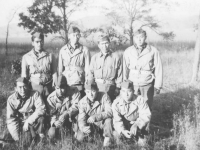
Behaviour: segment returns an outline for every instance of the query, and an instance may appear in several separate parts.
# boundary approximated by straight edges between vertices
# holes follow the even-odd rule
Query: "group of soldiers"
[[[144,143],[145,131],[148,131],[151,114],[154,92],[159,93],[162,86],[162,65],[158,50],[154,47],[146,43],[146,31],[140,29],[134,32],[134,45],[126,49],[122,57],[118,53],[114,52],[110,49],[110,40],[108,36],[104,35],[99,36],[98,41],[98,46],[100,51],[91,58],[88,48],[78,42],[81,36],[79,28],[72,26],[69,31],[69,42],[60,49],[58,62],[53,54],[47,52],[43,49],[44,41],[44,35],[39,32],[32,33],[32,41],[33,49],[22,57],[21,76],[16,81],[15,92],[8,98],[7,105],[7,128],[12,137],[15,141],[19,141],[21,133],[30,135],[32,141],[37,137],[42,141],[47,135],[51,140],[55,139],[60,128],[73,128],[74,138],[81,142],[89,139],[100,130],[104,138],[103,146],[110,146],[114,138],[119,143],[123,138],[127,139],[136,138],[139,143]],[[48,132],[46,136],[45,131],[48,127]]]

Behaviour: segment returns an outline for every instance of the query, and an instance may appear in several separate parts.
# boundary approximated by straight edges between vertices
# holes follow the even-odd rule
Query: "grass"
[[[198,95],[200,91],[199,89],[200,85],[199,83],[191,87],[185,86],[190,81],[192,74],[192,67],[194,52],[194,42],[184,42],[168,43],[156,42],[152,44],[158,48],[160,52],[163,64],[164,76],[164,86],[161,94],[155,96],[154,101],[150,130],[150,134],[148,138],[149,149],[160,150],[196,150],[200,149],[200,143],[199,139],[200,133],[200,106],[199,102],[200,96]],[[0,44],[0,90],[1,116],[5,118],[5,106],[7,97],[14,91],[13,86],[14,80],[20,75],[15,75],[11,74],[11,61],[15,59],[19,59],[22,55],[30,50],[31,46],[27,44],[9,44],[9,55],[5,57],[4,54],[5,50],[3,44]],[[61,147],[51,147],[47,145],[36,148],[39,150],[46,149],[85,149],[89,150],[98,149],[102,149],[102,139],[98,138],[92,143],[85,143],[80,145],[74,144],[70,135],[68,133]],[[52,52],[57,55],[62,45],[55,43],[49,43],[44,46],[47,51]],[[110,149],[140,149],[132,145],[126,143],[120,146],[113,145],[115,146]],[[89,48],[92,56],[96,51],[96,47],[92,48]],[[118,48],[119,49],[123,50],[127,47],[125,46]],[[5,124],[5,122],[0,122],[0,123]],[[3,129],[2,128],[0,132],[1,134]],[[12,149],[10,144],[9,149]],[[123,51],[119,52],[123,54]]]

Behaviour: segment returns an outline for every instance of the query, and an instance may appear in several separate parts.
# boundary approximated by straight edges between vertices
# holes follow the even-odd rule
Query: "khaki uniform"
[[[120,96],[116,98],[112,105],[113,117],[113,123],[115,131],[120,135],[121,134],[123,130],[130,130],[128,129],[127,128],[127,124],[130,124],[131,120],[133,123],[131,124],[137,124],[137,126],[141,129],[147,125],[150,121],[151,113],[149,108],[147,104],[141,96],[138,96],[137,99],[135,95],[133,98],[133,102],[132,100],[129,104],[120,97]]]
[[[55,58],[52,54],[45,51],[42,51],[40,55],[38,57],[36,54],[34,51],[35,50],[32,50],[26,54],[22,57],[22,71],[21,76],[29,79],[30,77],[30,81],[34,83],[40,85],[38,84],[44,85],[52,81],[52,76],[56,71],[56,63]]]
[[[39,93],[34,91],[31,91],[30,96],[24,101],[23,101],[19,98],[18,93],[15,93],[11,95],[8,99],[7,104],[7,126],[10,133],[14,140],[19,140],[19,134],[20,128],[22,127],[22,123],[20,126],[20,121],[26,120],[28,121],[30,125],[32,125],[36,122],[38,118],[44,115],[46,110],[45,107],[44,103]],[[29,116],[27,116],[27,114],[32,114]]]
[[[66,116],[71,117],[73,117],[70,115],[74,115],[74,116],[78,114],[78,103],[80,99],[80,93],[77,91],[71,91],[73,90],[69,91],[68,92],[65,97],[58,98],[55,91],[50,94],[47,99],[49,107],[51,119],[51,126],[58,120],[62,117],[66,118]],[[61,100],[62,99],[64,100]]]
[[[89,126],[88,125],[87,121],[90,116],[93,116],[95,121],[94,124],[98,127],[104,130],[104,137],[111,137],[112,135],[112,127],[111,122],[112,112],[111,105],[111,101],[108,95],[106,94],[98,93],[97,97],[94,103],[92,103],[88,100],[87,96],[84,97],[80,100],[79,105],[78,125],[80,131],[83,135],[83,128],[87,126]]]
[[[78,44],[76,49],[75,50],[69,45],[71,44],[66,44],[65,46],[61,48],[59,55],[59,59],[58,68],[59,74],[63,74],[66,77],[68,85],[75,85],[79,84],[83,85],[89,69],[90,58],[90,54],[88,49],[84,46],[80,44]]]
[[[133,82],[134,86],[134,89],[137,95],[137,93],[139,89],[142,96],[143,96],[148,103],[150,107],[151,107],[153,100],[154,91],[154,87],[158,89],[162,88],[163,80],[163,74],[162,65],[159,53],[157,49],[155,47],[148,45],[143,50],[139,55],[136,48],[134,45],[125,50],[123,57],[123,78],[124,80],[128,79]],[[148,95],[146,94],[149,93]]]
[[[107,92],[111,99],[113,100],[113,97],[116,85],[119,88],[122,81],[122,61],[118,54],[113,52],[111,52],[105,56],[100,52],[99,52],[92,57],[90,65],[89,79],[91,80],[95,80],[99,89],[100,92]]]

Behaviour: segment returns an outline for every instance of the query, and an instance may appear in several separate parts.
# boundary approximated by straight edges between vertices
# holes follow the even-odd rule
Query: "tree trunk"
[[[130,27],[129,38],[130,36],[130,46],[134,45],[133,44],[133,30],[132,23],[133,25],[133,20],[131,20]]]
[[[64,30],[64,34],[65,38],[64,36],[65,42],[66,45],[68,42],[68,34],[67,23],[66,10],[66,0],[64,0],[63,3],[63,24]]]
[[[5,50],[5,54],[7,57],[8,53],[8,43],[9,29],[9,22],[7,25],[6,37]]]
[[[195,49],[194,57],[193,72],[192,78],[190,84],[191,84],[195,83],[198,79],[199,64],[200,60],[200,14],[199,14],[198,29],[196,40]]]

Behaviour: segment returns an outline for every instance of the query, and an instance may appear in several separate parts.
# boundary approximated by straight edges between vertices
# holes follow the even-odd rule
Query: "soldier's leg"
[[[104,140],[103,146],[110,146],[111,145],[111,141],[113,138],[113,134],[112,119],[111,118],[107,118],[104,122],[103,128],[103,132]]]
[[[50,127],[50,129],[48,131],[48,136],[50,139],[51,140],[55,138],[56,134],[56,129],[57,131],[56,127]]]

